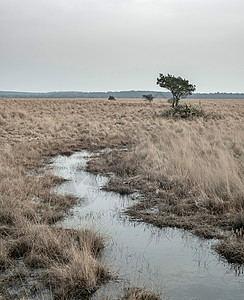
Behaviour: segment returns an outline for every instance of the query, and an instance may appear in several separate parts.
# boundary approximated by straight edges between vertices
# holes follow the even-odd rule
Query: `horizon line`
[[[171,93],[170,91],[154,90],[145,90],[141,89],[135,90],[131,89],[129,90],[118,90],[98,91],[91,91],[71,90],[63,90],[43,91],[28,91],[4,90],[0,90],[0,93],[24,93],[39,94],[58,93],[69,93],[73,92],[78,93],[111,93],[130,92],[148,92],[167,93]],[[221,92],[217,91],[215,92],[194,92],[193,94],[237,94],[244,94],[244,92]]]

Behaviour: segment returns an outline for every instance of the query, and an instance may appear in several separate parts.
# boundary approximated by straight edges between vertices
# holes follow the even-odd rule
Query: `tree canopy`
[[[172,107],[177,106],[180,99],[192,94],[195,90],[196,86],[189,83],[189,81],[180,77],[176,77],[170,74],[164,75],[160,73],[158,78],[157,79],[157,83],[160,87],[168,89],[172,94],[173,96]]]

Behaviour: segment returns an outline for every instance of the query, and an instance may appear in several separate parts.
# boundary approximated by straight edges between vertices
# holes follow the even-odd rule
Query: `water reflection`
[[[167,228],[159,229],[151,225],[133,221],[123,213],[127,207],[133,204],[133,200],[128,197],[122,197],[115,193],[105,191],[100,188],[107,183],[107,178],[102,176],[94,176],[84,171],[85,166],[90,154],[86,152],[81,152],[68,157],[59,156],[53,160],[52,167],[54,173],[67,179],[60,187],[56,188],[55,192],[65,194],[71,194],[84,199],[72,209],[72,215],[66,218],[60,225],[71,228],[91,228],[98,230],[107,235],[110,242],[106,247],[101,260],[110,265],[110,270],[118,276],[116,280],[109,282],[96,292],[92,299],[101,299],[103,294],[111,295],[112,299],[116,299],[124,288],[130,283],[134,285],[145,286],[161,292],[172,300],[187,300],[191,299],[204,300],[208,299],[235,300],[244,300],[244,282],[243,269],[235,269],[221,260],[211,247],[216,241],[203,240],[194,236],[189,232],[177,229]]]

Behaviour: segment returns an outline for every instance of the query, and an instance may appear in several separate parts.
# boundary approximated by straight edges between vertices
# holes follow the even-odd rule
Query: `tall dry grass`
[[[198,196],[194,198],[197,206],[208,209],[213,213],[224,212],[236,212],[244,209],[244,125],[243,121],[244,111],[244,101],[217,101],[208,103],[207,99],[202,105],[208,111],[212,110],[221,114],[222,118],[218,120],[208,120],[198,119],[190,121],[180,120],[171,120],[160,118],[148,118],[141,126],[139,141],[133,146],[131,151],[125,151],[121,152],[115,151],[104,155],[104,162],[97,162],[91,168],[92,161],[90,165],[91,170],[95,171],[107,166],[114,173],[132,180],[144,180],[145,192],[153,189],[157,195],[169,190],[174,191],[176,195],[184,197],[193,194]]]
[[[108,189],[124,193],[128,193],[138,190],[146,196],[145,200],[128,210],[133,216],[154,224],[158,226],[176,226],[192,230],[199,236],[221,238],[225,237],[220,233],[219,228],[230,230],[234,228],[237,234],[221,243],[221,248],[229,243],[234,244],[238,252],[236,262],[243,262],[243,251],[240,256],[240,243],[243,247],[242,234],[243,230],[244,194],[244,101],[240,100],[219,101],[205,101],[200,103],[207,113],[217,113],[222,118],[183,120],[176,120],[157,117],[145,120],[141,127],[139,141],[128,151],[113,151],[104,155],[102,159],[89,163],[89,170],[96,172],[113,172],[120,177],[110,179]],[[158,112],[161,106],[155,105],[154,112]],[[153,208],[157,213],[148,213],[148,209]],[[228,251],[219,251],[220,247],[215,248],[222,254]],[[226,253],[228,260],[234,262],[229,257]],[[155,113],[154,117],[161,114]]]
[[[65,289],[61,282],[67,282],[67,292],[78,282],[87,283],[76,293],[91,292],[108,276],[106,267],[96,263],[97,253],[77,246],[77,240],[71,232],[61,233],[52,226],[66,214],[77,199],[57,196],[49,192],[52,186],[59,183],[61,179],[47,174],[43,175],[41,169],[48,161],[48,157],[57,154],[69,154],[78,149],[120,148],[126,146],[128,151],[112,151],[96,162],[91,163],[90,169],[100,172],[112,171],[120,176],[114,181],[114,190],[119,189],[126,192],[137,189],[146,195],[146,199],[137,210],[143,220],[161,226],[167,225],[178,226],[214,235],[215,226],[223,226],[239,230],[243,213],[243,182],[244,148],[243,129],[244,105],[243,100],[204,100],[201,105],[207,112],[215,111],[223,117],[218,120],[208,120],[176,121],[156,117],[169,107],[168,102],[160,100],[151,105],[141,100],[131,99],[110,102],[104,99],[0,99],[0,238],[1,286],[5,287],[0,293],[1,297],[10,297],[8,287],[8,270],[17,270],[19,261],[23,261],[25,270],[29,276],[32,268],[48,268],[47,277],[49,283],[40,280],[44,285],[52,286],[54,294],[65,299]],[[159,209],[157,215],[151,218],[143,208],[155,206]],[[93,241],[89,247],[93,250],[99,239],[90,233]],[[188,103],[195,100],[184,100]],[[84,261],[88,263],[83,266]]]
[[[186,186],[187,190],[195,190],[199,191],[198,203],[207,207],[218,210],[238,210],[243,209],[244,205],[244,145],[244,126],[240,123],[236,122],[235,126],[223,123],[220,125],[213,122],[212,124],[197,122],[179,122],[172,124],[165,122],[157,127],[154,133],[158,137],[148,138],[140,144],[136,146],[132,153],[131,161],[137,161],[139,166],[137,169],[138,175],[147,177],[151,180],[157,182],[160,191],[160,183],[164,186],[165,176],[172,184],[179,182]],[[232,121],[225,119],[225,122]]]
[[[90,232],[89,236],[92,242],[85,247],[81,248],[77,246],[77,238],[73,238],[71,232],[64,231],[65,235],[55,230],[54,223],[64,217],[77,199],[54,195],[49,191],[53,186],[63,180],[47,174],[42,174],[41,168],[48,162],[48,157],[59,154],[69,154],[78,149],[94,149],[106,147],[115,147],[135,143],[139,138],[138,130],[142,123],[140,110],[145,110],[145,119],[150,113],[145,105],[137,101],[133,102],[123,101],[113,104],[103,100],[35,99],[0,99],[0,157],[1,161],[0,170],[0,251],[1,273],[0,285],[1,289],[0,296],[7,299],[31,295],[37,280],[40,285],[52,286],[52,295],[65,299],[69,293],[71,297],[86,293],[91,293],[109,276],[107,268],[96,260],[98,253],[96,249],[104,248],[104,241],[100,236],[94,235]],[[25,279],[34,274],[35,279],[32,287],[27,285],[25,290],[19,290],[20,295],[13,295],[10,289],[13,285],[16,277],[16,288],[21,280],[26,283]],[[42,270],[47,276],[36,277],[32,269]],[[136,121],[134,117],[134,111],[138,111]],[[24,272],[19,272],[24,265]],[[70,289],[74,289],[73,294],[70,294]],[[81,236],[87,236],[82,231]],[[45,273],[45,269],[51,271]],[[61,283],[65,281],[66,285]]]

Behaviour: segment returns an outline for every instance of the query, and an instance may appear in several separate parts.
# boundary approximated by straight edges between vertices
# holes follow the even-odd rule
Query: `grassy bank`
[[[141,100],[130,100],[108,101],[104,99],[0,99],[0,138],[1,142],[0,191],[0,228],[1,296],[7,299],[14,298],[13,290],[8,289],[17,285],[26,286],[22,291],[23,297],[39,291],[40,285],[51,289],[54,296],[61,299],[80,297],[92,293],[109,275],[107,268],[96,260],[105,245],[103,237],[88,231],[80,232],[56,228],[55,223],[68,213],[70,208],[78,200],[71,197],[63,197],[51,194],[50,189],[63,180],[49,174],[42,174],[41,169],[48,161],[48,157],[58,154],[69,154],[78,149],[92,149],[129,147],[127,151],[111,151],[100,158],[91,162],[89,168],[94,172],[112,172],[117,175],[111,182],[109,188],[126,194],[138,189],[144,196],[140,203],[130,210],[130,214],[146,222],[153,223],[158,226],[177,226],[192,230],[197,234],[209,237],[215,237],[220,235],[218,228],[233,229],[233,234],[222,241],[221,250],[228,244],[228,238],[234,246],[223,251],[217,250],[224,256],[235,248],[235,240],[238,245],[238,252],[243,244],[242,230],[243,224],[244,196],[243,189],[244,145],[243,132],[244,102],[236,100],[202,100],[202,107],[208,112],[214,111],[222,115],[221,119],[176,120],[159,117],[169,107],[168,103],[158,101],[151,106]],[[194,99],[186,102],[194,103]],[[30,281],[30,276],[36,280]]]
[[[142,127],[140,140],[127,151],[121,151],[115,150],[105,154],[97,160],[91,161],[89,165],[89,171],[96,172],[111,173],[116,174],[111,179],[106,189],[126,194],[139,191],[143,196],[140,202],[128,210],[129,214],[137,219],[153,224],[159,227],[168,226],[183,228],[191,231],[200,236],[207,238],[217,238],[222,241],[214,248],[230,262],[243,263],[244,259],[243,241],[244,211],[244,129],[243,123],[244,109],[244,102],[218,101],[209,102],[205,101],[202,106],[208,116],[203,118],[191,118],[190,121],[184,119],[166,118],[152,118],[146,125]],[[154,106],[156,112],[160,106]]]
[[[1,268],[0,285],[0,299],[14,299],[31,296],[37,294],[37,298],[41,298],[40,292],[46,289],[50,290],[54,298],[63,299],[73,299],[89,295],[97,289],[101,283],[107,280],[110,276],[106,266],[98,262],[97,258],[105,245],[105,241],[103,237],[90,231],[77,231],[58,228],[52,225],[68,213],[69,209],[78,201],[74,198],[54,195],[49,191],[54,185],[60,183],[63,179],[47,174],[43,174],[41,170],[50,155],[55,155],[61,153],[70,154],[76,147],[80,147],[77,133],[71,133],[77,126],[78,120],[73,124],[73,109],[70,110],[70,120],[66,123],[67,101],[60,107],[58,101],[20,100],[16,101],[12,99],[8,100],[1,99],[0,120],[1,155],[0,178],[0,264]]]

